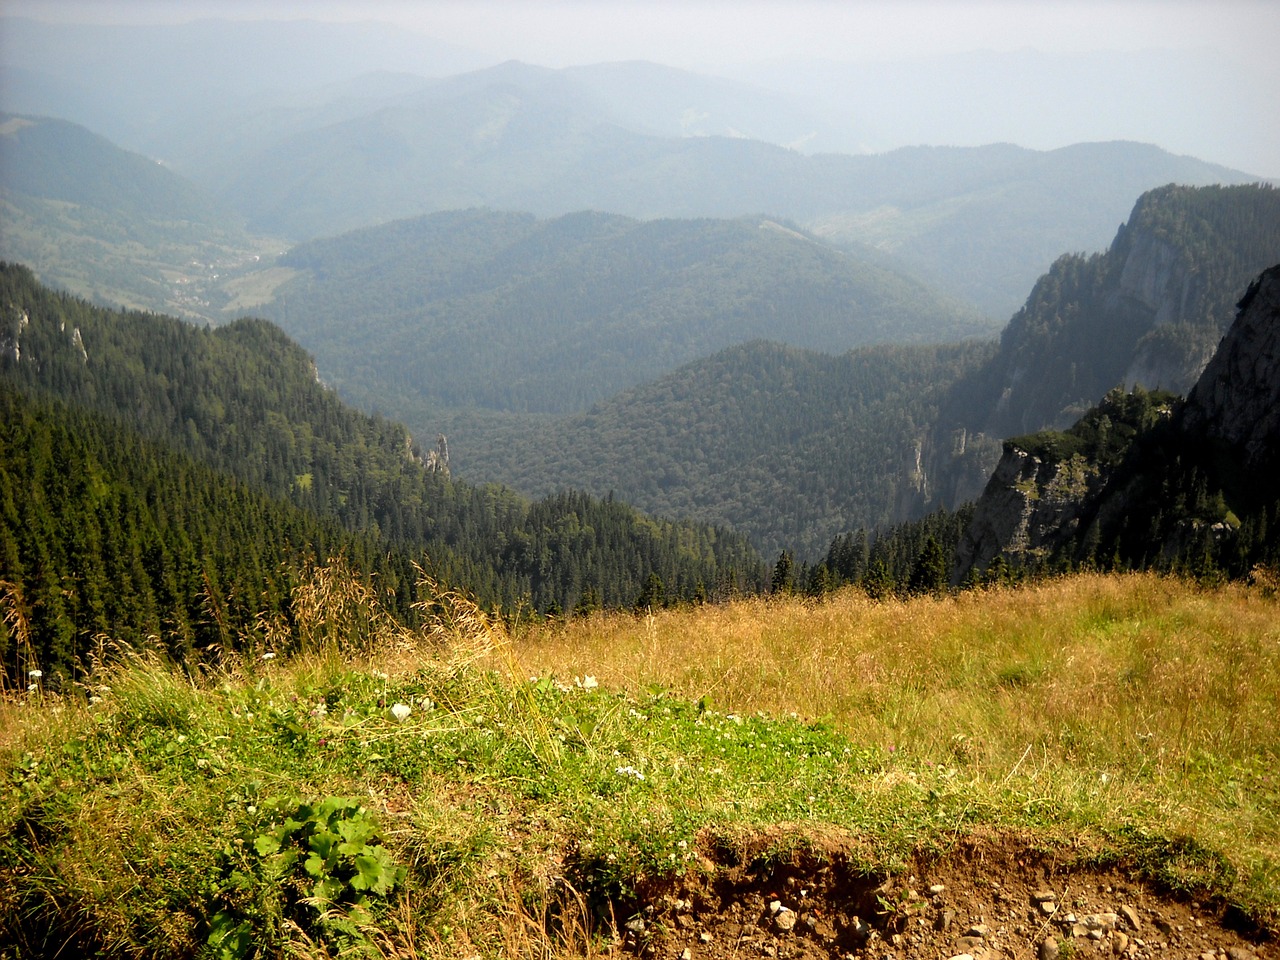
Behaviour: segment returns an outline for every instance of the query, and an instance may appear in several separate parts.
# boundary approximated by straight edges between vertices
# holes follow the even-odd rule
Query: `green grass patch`
[[[290,661],[261,659],[194,681],[155,661],[133,657],[86,680],[84,696],[21,698],[4,704],[0,758],[0,938],[35,956],[64,941],[87,951],[152,956],[413,955],[502,956],[525,949],[511,940],[535,916],[550,924],[568,898],[593,906],[602,937],[662,878],[712,872],[734,837],[769,835],[783,824],[788,838],[843,836],[855,867],[870,873],[896,870],[920,850],[944,851],[967,837],[1011,833],[1127,866],[1165,886],[1233,904],[1266,927],[1280,918],[1280,802],[1273,742],[1196,727],[1138,735],[1120,746],[1099,743],[1099,715],[1110,714],[1115,730],[1143,730],[1126,719],[1148,688],[1183,691],[1194,707],[1230,715],[1232,691],[1267,649],[1195,639],[1202,660],[1173,670],[1149,644],[1157,606],[1111,598],[1078,615],[1077,626],[1095,659],[1082,665],[1081,648],[1063,649],[1030,621],[1003,635],[984,625],[992,655],[953,658],[956,677],[918,673],[864,703],[876,723],[748,710],[658,683],[600,686],[592,679],[522,669],[514,646],[500,641],[490,659],[448,655],[439,643],[347,660],[331,651]],[[1039,696],[1077,701],[1033,730],[1009,721],[1023,700]],[[936,726],[947,709],[964,719],[922,737],[919,717]],[[900,605],[905,629],[918,637],[918,606]],[[810,604],[814,625],[834,611]]]

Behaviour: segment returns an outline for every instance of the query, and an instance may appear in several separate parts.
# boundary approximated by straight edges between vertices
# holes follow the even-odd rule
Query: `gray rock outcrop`
[[[1280,264],[1264,272],[1250,287],[1241,303],[1237,321],[1223,339],[1218,350],[1186,400],[1181,419],[1182,430],[1190,438],[1202,439],[1235,452],[1242,467],[1247,470],[1267,469],[1280,465]]]

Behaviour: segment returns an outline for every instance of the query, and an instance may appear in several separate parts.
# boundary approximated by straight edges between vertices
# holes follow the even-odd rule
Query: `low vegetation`
[[[72,691],[47,692],[38,665],[0,707],[0,937],[14,957],[68,950],[126,956],[585,956],[616,948],[643,905],[671,878],[708,873],[747,837],[770,837],[766,858],[838,833],[854,868],[877,876],[901,869],[913,852],[944,851],[977,835],[1014,835],[1237,908],[1264,929],[1280,929],[1280,740],[1273,711],[1280,698],[1280,619],[1274,579],[1210,589],[1155,575],[1083,575],[1030,585],[876,603],[850,589],[816,600],[790,596],[639,614],[601,614],[516,629],[491,619],[464,597],[424,583],[421,627],[410,632],[385,621],[378,636],[345,652],[321,641],[288,658],[267,651],[184,674],[145,654],[99,650]],[[295,613],[304,619],[328,616],[302,584]],[[327,602],[343,610],[342,590],[329,580]]]

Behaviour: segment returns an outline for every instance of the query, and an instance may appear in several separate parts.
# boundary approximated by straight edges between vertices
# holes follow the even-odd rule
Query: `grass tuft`
[[[151,656],[121,656],[87,671],[83,696],[20,692],[0,701],[0,939],[33,956],[59,943],[126,956],[598,956],[614,950],[634,909],[673,878],[839,857],[843,869],[884,876],[923,852],[941,855],[979,837],[1010,836],[1128,866],[1168,887],[1232,904],[1261,926],[1280,930],[1280,798],[1274,706],[1280,699],[1280,621],[1275,594],[1243,585],[1208,590],[1147,575],[1074,579],[946,597],[874,604],[854,591],[820,602],[791,598],[507,629],[464,596],[435,586],[413,633],[379,616],[337,580],[309,584],[301,603],[325,594],[341,611],[313,608],[311,638],[292,656],[244,655],[193,679]]]

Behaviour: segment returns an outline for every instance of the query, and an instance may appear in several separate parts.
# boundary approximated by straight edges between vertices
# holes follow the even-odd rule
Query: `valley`
[[[1190,48],[1166,49],[1154,27],[1199,15],[1166,6],[1127,50],[930,52],[928,26],[963,34],[974,6],[897,4],[788,5],[783,32],[819,14],[827,27],[909,16],[910,54],[674,66],[645,59],[543,60],[417,33],[403,18],[474,18],[472,5],[386,5],[335,21],[341,1],[292,20],[211,0],[220,20],[113,1],[86,12],[20,0],[0,18],[0,960],[39,956],[386,958],[766,957],[817,960],[1273,959],[1280,930],[1280,747],[1274,724],[1280,644],[1280,191],[1267,179],[1269,75],[1252,31],[1217,49],[1240,7],[1218,4]],[[578,4],[561,44],[614,15],[608,50],[709,7]],[[537,32],[559,8],[495,4],[474,39]],[[782,7],[764,2],[718,17],[704,49]],[[1090,14],[1116,27],[1125,3]],[[1011,30],[1032,7],[1003,10]]]

